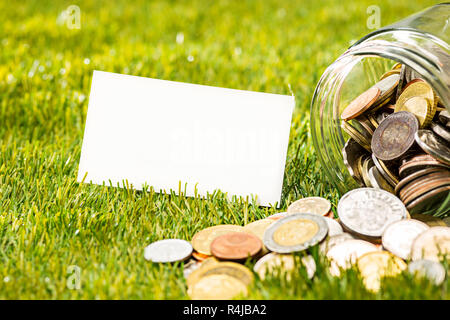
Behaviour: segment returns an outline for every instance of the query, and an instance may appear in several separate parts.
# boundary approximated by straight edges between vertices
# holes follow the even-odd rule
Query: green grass
[[[143,250],[150,242],[167,237],[190,239],[196,231],[220,223],[244,224],[284,209],[295,199],[310,195],[326,197],[336,204],[339,196],[323,173],[313,149],[309,128],[309,106],[314,88],[324,69],[347,48],[350,42],[368,33],[366,8],[374,1],[354,1],[351,6],[339,1],[286,1],[269,1],[151,1],[90,2],[44,1],[0,2],[0,299],[187,299],[181,264],[159,265],[144,261]],[[224,194],[216,192],[204,199],[158,194],[150,189],[144,192],[75,183],[87,109],[91,77],[94,69],[163,79],[290,95],[289,84],[296,97],[296,107],[292,123],[281,209],[256,207],[238,199],[227,201]],[[450,299],[449,280],[437,288],[427,282],[414,281],[406,275],[386,282],[384,289],[376,295],[366,292],[353,269],[339,279],[328,276],[320,263],[316,276],[311,282],[299,274],[291,284],[279,277],[256,282],[249,298],[291,299]],[[381,24],[386,25],[433,4],[433,1],[377,1],[381,11]],[[75,31],[56,23],[58,15],[72,3],[81,7],[81,29]],[[67,287],[72,264],[81,267],[81,290],[72,290]],[[182,31],[185,43],[177,44],[176,37]],[[195,58],[191,63],[187,59],[189,54]]]

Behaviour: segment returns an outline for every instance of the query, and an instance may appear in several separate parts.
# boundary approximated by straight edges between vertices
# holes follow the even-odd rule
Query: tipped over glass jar
[[[436,5],[389,26],[380,29],[360,39],[326,69],[315,90],[311,106],[311,131],[316,152],[327,175],[342,194],[357,187],[377,187],[396,194],[403,202],[411,214],[427,214],[442,218],[450,214],[450,3]]]

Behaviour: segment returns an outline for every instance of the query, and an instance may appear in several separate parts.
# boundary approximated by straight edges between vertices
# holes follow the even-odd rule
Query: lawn
[[[190,240],[196,231],[218,223],[244,224],[285,209],[292,201],[305,196],[324,196],[336,204],[340,196],[324,175],[315,155],[309,130],[309,107],[315,86],[324,70],[354,41],[371,31],[366,26],[367,7],[376,3],[371,0],[348,3],[341,1],[179,1],[45,1],[0,2],[0,299],[188,299],[181,264],[157,265],[144,260],[143,248],[154,240],[172,237]],[[296,103],[291,129],[281,208],[266,208],[254,206],[238,199],[229,202],[219,190],[205,199],[159,194],[150,189],[144,192],[81,184],[76,181],[93,69],[162,79],[281,94],[295,93]],[[256,282],[249,299],[450,299],[450,283],[448,279],[439,289],[426,281],[415,281],[406,275],[386,282],[383,290],[377,294],[367,293],[353,269],[339,279],[328,276],[320,262],[315,278],[310,282],[300,273],[290,283],[279,277]],[[375,1],[381,11],[381,26],[387,25],[435,3],[431,1]],[[72,3],[81,9],[80,29],[70,29],[63,21],[61,14]],[[79,270],[82,288],[77,289],[70,285]]]

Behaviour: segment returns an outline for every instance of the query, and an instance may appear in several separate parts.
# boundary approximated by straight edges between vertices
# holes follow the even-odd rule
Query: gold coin
[[[367,151],[371,152],[371,150],[370,141],[360,133],[347,122],[343,121],[341,123],[341,128],[354,140],[361,146],[367,150]]]
[[[273,237],[274,242],[280,245],[285,246],[292,246],[304,243],[306,242],[316,235],[319,230],[319,226],[315,221],[304,219],[298,219],[290,221],[283,224],[274,232]]]
[[[325,216],[331,209],[331,204],[328,200],[321,197],[307,197],[298,200],[290,204],[287,210],[287,214],[298,213],[311,213],[320,215]]]
[[[425,122],[422,126],[427,126],[436,113],[437,101],[437,97],[430,85],[424,81],[419,79],[415,79],[407,84],[401,94],[397,100],[396,104],[396,108],[400,108],[400,106],[404,106],[406,102],[412,98],[423,98],[427,100],[427,105],[429,102],[429,108],[425,118],[426,118]],[[410,103],[411,104],[410,108],[418,108],[415,106],[418,100],[417,99]],[[405,111],[413,112],[409,110]],[[423,105],[423,102],[420,103]],[[394,111],[397,112],[397,110]]]
[[[373,187],[369,177],[369,169],[374,166],[373,159],[372,161],[371,157],[366,157],[363,161],[362,163],[361,172],[364,182],[367,187]]]
[[[188,287],[192,287],[196,283],[202,278],[210,275],[217,274],[224,274],[235,278],[247,285],[251,284],[253,282],[254,278],[253,274],[250,269],[238,263],[232,262],[214,262],[216,263],[211,263],[205,266],[201,266],[196,270],[192,272],[186,280]]]
[[[397,275],[407,268],[406,263],[398,257],[386,251],[377,251],[375,252],[370,252],[363,255],[358,259],[357,264],[359,270],[363,279],[363,282],[367,289],[376,292],[380,289],[381,278],[389,276],[392,277]]]
[[[400,74],[400,69],[393,69],[389,71],[382,75],[379,80],[380,81],[394,74]],[[401,68],[401,64],[400,67]]]
[[[213,274],[203,278],[194,285],[188,289],[188,295],[194,300],[229,300],[241,294],[245,296],[248,294],[248,290],[245,284],[235,278],[225,274]]]
[[[400,63],[395,63],[391,69],[392,70],[400,70],[402,68],[402,64]]]
[[[419,122],[420,127],[422,128],[428,125],[431,121],[430,114],[431,116],[432,109],[430,101],[426,98],[418,96],[412,97],[407,100],[403,100],[399,102],[400,100],[396,103],[394,112],[405,111],[411,112],[415,115]]]
[[[192,240],[192,245],[195,250],[200,253],[206,255],[211,255],[211,249],[210,251],[211,242],[218,236],[232,232],[241,232],[243,228],[242,226],[232,225],[217,225],[204,229],[200,231],[195,234]]]
[[[243,227],[243,231],[246,232],[250,233],[256,236],[263,242],[264,234],[264,233],[269,226],[275,222],[273,219],[261,219],[248,224]],[[261,252],[261,255],[263,255],[269,252],[269,251],[263,244]]]

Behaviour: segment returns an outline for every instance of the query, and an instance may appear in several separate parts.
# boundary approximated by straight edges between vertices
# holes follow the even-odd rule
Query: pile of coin
[[[450,115],[433,89],[420,75],[406,65],[396,64],[392,69],[383,75],[378,82],[347,105],[341,114],[341,128],[350,136],[342,151],[344,162],[351,176],[363,187],[371,187],[383,189],[398,196],[410,213],[427,213],[442,216],[450,211]]]
[[[368,290],[376,291],[380,289],[381,278],[389,276],[395,276],[406,270],[414,274],[430,278],[437,285],[441,284],[447,275],[441,260],[450,257],[450,230],[444,220],[430,216],[417,214],[411,217],[403,202],[394,194],[378,188],[359,188],[346,193],[340,200],[337,207],[339,218],[335,218],[329,200],[319,197],[312,197],[300,199],[292,203],[287,210],[250,223],[244,226],[232,225],[218,225],[206,228],[196,233],[190,242],[178,239],[169,239],[156,241],[145,248],[145,258],[156,263],[168,263],[183,260],[183,272],[186,279],[188,295],[193,299],[228,299],[243,297],[249,294],[249,287],[257,277],[263,280],[269,275],[276,276],[285,276],[286,281],[291,281],[293,273],[298,272],[303,268],[308,278],[313,278],[316,271],[316,262],[310,254],[310,249],[314,246],[319,245],[319,253],[329,264],[329,274],[339,276],[343,270],[354,265],[359,269],[363,282]],[[304,254],[295,255],[296,251]]]

